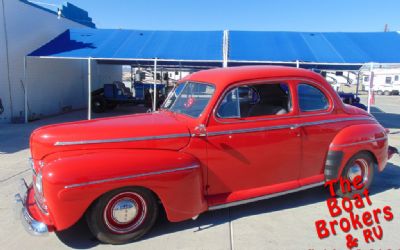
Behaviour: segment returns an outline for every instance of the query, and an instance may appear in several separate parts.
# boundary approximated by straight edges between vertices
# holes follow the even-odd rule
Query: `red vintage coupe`
[[[20,206],[23,224],[32,233],[37,235],[69,228],[84,216],[92,233],[103,243],[119,244],[138,239],[152,228],[160,211],[164,209],[169,221],[176,222],[193,218],[206,211],[252,202],[317,186],[339,177],[352,181],[359,175],[365,188],[369,188],[375,172],[384,170],[388,157],[388,133],[373,117],[363,110],[344,104],[329,84],[319,75],[307,70],[285,67],[256,66],[224,68],[201,71],[188,76],[173,90],[158,112],[52,125],[37,129],[32,133],[30,141],[32,159],[33,183],[30,187],[22,180],[23,192],[15,196]],[[337,195],[346,195],[337,186]]]

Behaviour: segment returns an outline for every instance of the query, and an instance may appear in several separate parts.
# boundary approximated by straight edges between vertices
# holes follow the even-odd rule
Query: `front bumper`
[[[33,216],[30,214],[29,207],[36,204],[30,204],[32,199],[28,199],[31,194],[32,190],[33,192],[32,188],[27,185],[24,179],[21,179],[19,184],[20,186],[20,193],[15,195],[15,210],[18,214],[18,216],[22,223],[24,227],[30,234],[38,236],[48,234],[49,230],[48,226],[42,222],[35,220]]]

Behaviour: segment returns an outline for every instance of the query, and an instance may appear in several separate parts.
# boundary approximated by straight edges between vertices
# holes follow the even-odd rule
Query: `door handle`
[[[300,137],[301,135],[301,130],[298,129],[301,127],[301,126],[297,124],[294,124],[290,126],[290,130],[294,132],[292,133],[295,133],[297,137]]]
[[[300,126],[298,124],[294,124],[290,126],[290,129],[293,130],[298,129]]]

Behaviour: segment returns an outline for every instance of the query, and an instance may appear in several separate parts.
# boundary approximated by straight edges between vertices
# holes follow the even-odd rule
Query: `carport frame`
[[[156,73],[157,67],[163,65],[163,63],[171,63],[175,64],[177,68],[181,68],[183,64],[191,65],[193,68],[197,65],[201,67],[207,64],[207,67],[224,66],[224,60],[187,60],[165,59],[154,58],[150,59],[140,58],[107,58],[85,57],[65,57],[43,56],[24,56],[24,89],[25,87],[24,96],[24,104],[25,108],[24,117],[25,124],[29,122],[28,95],[28,83],[27,78],[28,62],[27,58],[53,59],[70,60],[82,60],[87,61],[88,73],[88,106],[87,119],[91,121],[91,113],[92,109],[91,105],[92,73],[92,62],[96,60],[96,63],[103,61],[109,62],[104,64],[116,64],[121,66],[130,62],[139,62],[138,66],[149,66],[152,64],[154,68],[154,77],[156,80]],[[155,80],[153,86],[154,93],[152,109],[155,111],[156,107],[155,105],[157,96],[156,93],[157,84]],[[109,63],[114,62],[116,63]]]
[[[120,64],[118,65],[131,64],[135,61],[138,66],[149,66],[153,65],[154,69],[154,78],[155,78],[153,86],[154,93],[152,109],[155,111],[155,105],[157,96],[156,93],[157,86],[156,79],[156,75],[157,67],[170,63],[180,68],[182,65],[191,66],[194,68],[203,66],[210,67],[225,67],[243,65],[283,65],[302,68],[340,70],[358,70],[367,63],[335,63],[303,61],[298,59],[293,61],[267,61],[245,60],[230,60],[230,30],[223,30],[222,41],[222,51],[221,60],[182,60],[178,59],[154,58],[109,58],[85,57],[78,57],[38,56],[32,56],[28,55],[24,57],[24,81],[25,93],[24,97],[25,107],[25,123],[27,123],[29,118],[28,101],[28,83],[26,78],[27,64],[27,57],[33,57],[47,59],[59,59],[88,60],[88,120],[91,120],[91,102],[92,74],[91,69],[93,60],[98,63],[107,64]],[[368,108],[369,110],[371,100],[370,96],[372,91],[370,85],[368,103]]]

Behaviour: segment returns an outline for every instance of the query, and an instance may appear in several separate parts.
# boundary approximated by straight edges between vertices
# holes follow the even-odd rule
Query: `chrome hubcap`
[[[349,169],[347,175],[348,179],[351,181],[353,181],[354,180],[356,176],[361,176],[362,180],[362,183],[364,183],[368,181],[368,168],[369,166],[367,161],[363,159],[356,159],[354,163]]]
[[[142,196],[137,193],[133,192],[124,192],[118,194],[109,200],[104,210],[103,218],[106,225],[111,232],[118,234],[124,234],[132,232],[136,230],[143,222],[146,217],[147,213],[147,205],[145,201]]]
[[[121,200],[114,205],[112,212],[112,216],[115,221],[122,224],[127,223],[128,223],[133,220],[136,216],[138,212],[137,205],[135,201],[131,200]]]

